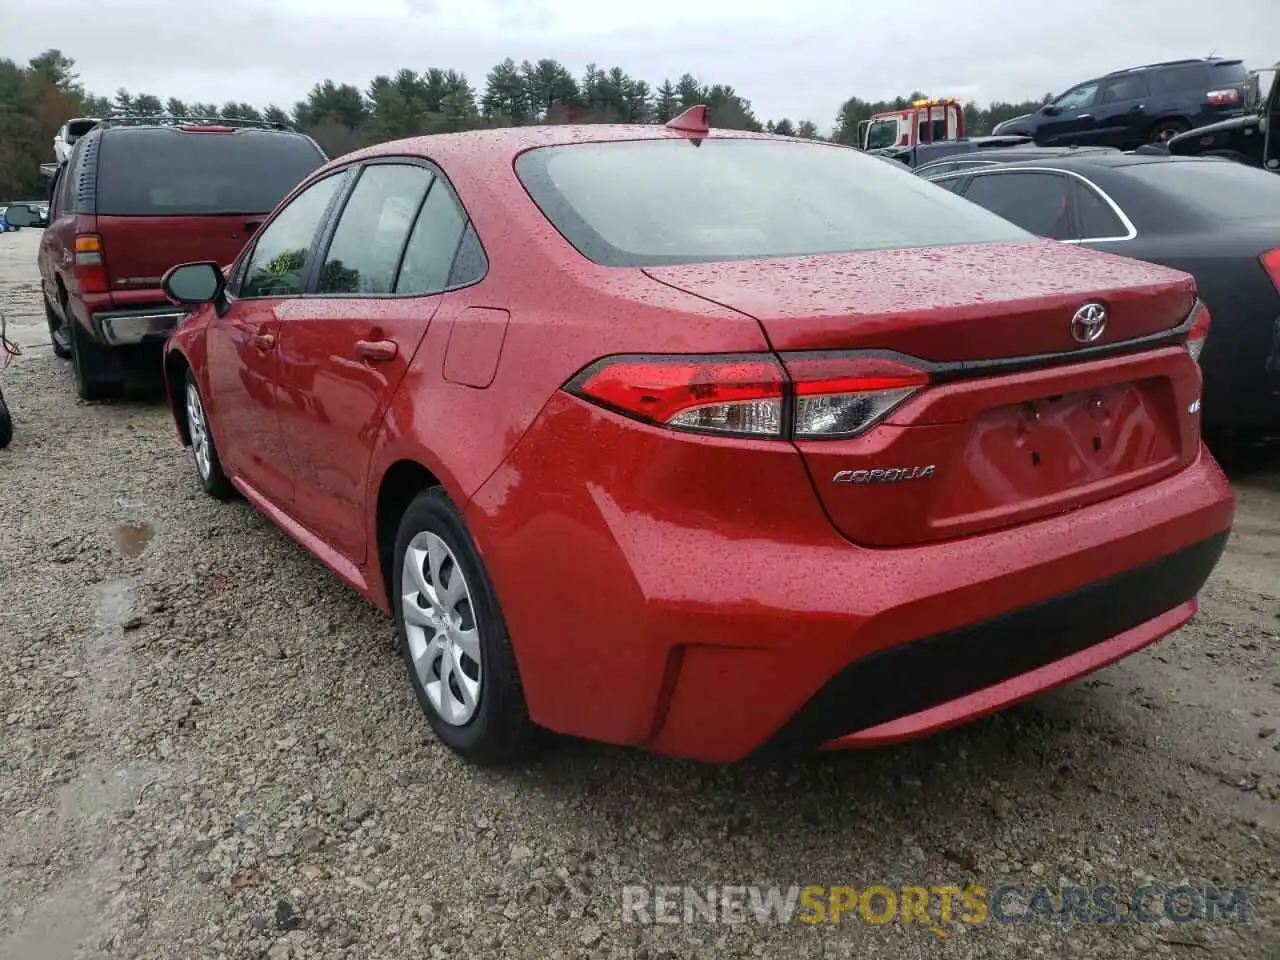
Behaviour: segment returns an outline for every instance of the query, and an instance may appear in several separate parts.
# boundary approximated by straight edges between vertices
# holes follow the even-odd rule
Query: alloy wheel
[[[412,538],[402,558],[401,593],[402,612],[409,652],[418,681],[439,718],[450,726],[464,726],[474,717],[480,701],[483,658],[469,585],[453,551],[441,537],[424,530]]]
[[[202,403],[196,385],[188,383],[186,392],[187,418],[193,453],[198,471],[203,480],[209,480],[212,467],[209,433]]]

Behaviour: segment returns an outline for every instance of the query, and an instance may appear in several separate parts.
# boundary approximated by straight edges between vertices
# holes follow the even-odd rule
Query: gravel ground
[[[1018,709],[924,742],[879,751],[716,769],[587,744],[561,743],[541,764],[499,774],[467,768],[431,738],[393,649],[393,626],[245,504],[219,505],[202,495],[164,407],[153,400],[85,405],[74,400],[70,369],[48,349],[34,266],[37,233],[0,234],[0,304],[25,352],[0,375],[17,424],[13,447],[0,452],[0,824],[0,957],[31,960],[79,957],[181,958],[704,957],[1275,957],[1280,927],[1280,453],[1257,452],[1232,470],[1240,503],[1235,533],[1192,625],[1143,654]],[[1113,886],[1122,894],[1144,883],[1251,888],[1251,922],[1124,924],[869,924],[853,914],[840,924],[623,924],[623,884],[769,884]]]

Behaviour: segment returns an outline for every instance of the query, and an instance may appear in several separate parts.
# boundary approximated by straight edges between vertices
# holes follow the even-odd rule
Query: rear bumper
[[[1186,623],[1195,611],[1195,598],[1220,558],[1229,535],[1224,531],[1149,563],[997,617],[893,647],[851,662],[832,678],[762,749],[763,754],[822,746],[851,747],[898,740],[927,733],[993,711],[1102,667],[1155,641]]]
[[[798,455],[760,445],[673,437],[557,397],[543,414],[554,430],[536,425],[466,507],[466,515],[502,602],[532,719],[556,731],[704,761],[733,762],[761,750],[819,746],[865,730],[872,742],[900,739],[973,717],[1095,669],[1185,623],[1231,526],[1235,503],[1225,477],[1204,448],[1189,467],[1157,483],[1078,510],[979,535],[889,550],[856,547],[838,535],[818,503]],[[562,440],[580,432],[593,442],[579,451]],[[753,469],[740,469],[748,445]]]
[[[135,345],[149,342],[164,341],[176,326],[188,315],[189,311],[166,304],[161,306],[114,310],[94,312],[92,316],[94,329],[101,342],[111,346]]]

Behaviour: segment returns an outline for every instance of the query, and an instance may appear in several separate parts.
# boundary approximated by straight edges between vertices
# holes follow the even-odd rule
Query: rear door
[[[1150,122],[1147,108],[1150,92],[1146,76],[1140,72],[1113,77],[1103,82],[1097,96],[1094,111],[1096,127],[1082,136],[1079,142],[1083,144],[1109,146],[1124,149],[1138,146],[1146,141]]]
[[[302,180],[326,161],[316,146],[306,136],[278,131],[216,125],[192,125],[181,127],[117,127],[104,130],[99,152],[96,191],[97,230],[102,238],[111,293],[147,291],[164,300],[158,289],[163,274],[176,263],[197,260],[234,261],[250,236],[275,206]]]
[[[297,518],[343,555],[357,564],[365,559],[367,540],[364,524],[368,467],[384,413],[441,303],[456,252],[466,226],[466,216],[446,180],[433,167],[405,159],[365,164],[343,205],[312,282],[313,295],[281,312],[280,342],[281,426],[297,479],[295,498]]]

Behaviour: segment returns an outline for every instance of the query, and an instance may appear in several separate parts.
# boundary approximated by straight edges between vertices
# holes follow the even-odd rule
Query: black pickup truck
[[[1212,156],[1221,157],[1280,173],[1280,62],[1270,69],[1251,71],[1246,90],[1246,114],[1190,130],[1169,140],[1167,146],[1170,154],[1186,156]]]

